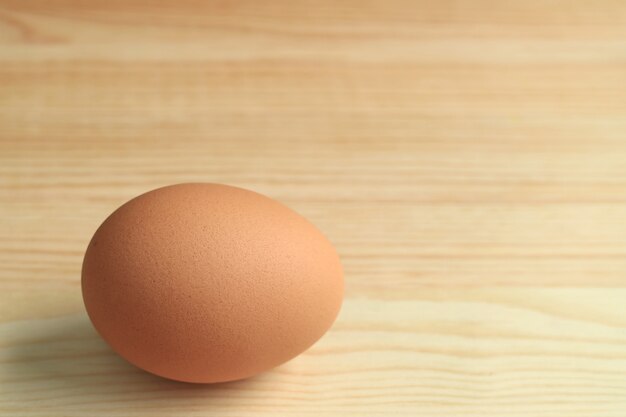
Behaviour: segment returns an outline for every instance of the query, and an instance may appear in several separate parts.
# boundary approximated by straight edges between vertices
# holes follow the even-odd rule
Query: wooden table
[[[621,1],[204,1],[98,1],[0,0],[0,415],[5,416],[613,416],[626,416],[626,3]],[[284,202],[315,222],[337,246],[346,269],[347,299],[337,324],[315,347],[291,362],[251,380],[210,386],[190,385],[160,379],[133,368],[113,353],[90,327],[79,292],[82,254],[95,228],[115,208],[134,195],[162,185],[190,181],[220,182],[251,188]]]

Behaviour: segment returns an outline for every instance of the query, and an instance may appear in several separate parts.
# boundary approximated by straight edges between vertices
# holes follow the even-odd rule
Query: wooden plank
[[[10,322],[0,325],[1,358],[0,410],[7,415],[144,415],[165,416],[180,414],[192,416],[219,415],[411,415],[417,412],[438,415],[528,415],[621,416],[626,405],[626,341],[625,289],[520,289],[485,288],[470,290],[425,290],[408,300],[348,299],[336,326],[321,342],[300,357],[268,373],[246,381],[205,386],[197,386],[163,380],[132,367],[110,351],[95,332],[84,314]]]

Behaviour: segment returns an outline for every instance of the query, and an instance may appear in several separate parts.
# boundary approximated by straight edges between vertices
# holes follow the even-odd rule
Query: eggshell
[[[82,273],[82,290],[86,309],[96,329],[115,351],[135,365],[154,374],[181,381],[206,383],[242,379],[274,367],[305,351],[328,330],[338,314],[343,296],[342,269],[336,251],[326,238],[308,221],[287,207],[258,193],[231,186],[199,183],[174,185],[154,190],[135,198],[123,205],[107,218],[94,235],[86,251]]]

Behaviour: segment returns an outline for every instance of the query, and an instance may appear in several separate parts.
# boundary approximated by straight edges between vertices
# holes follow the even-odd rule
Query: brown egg
[[[326,332],[337,316],[343,297],[342,269],[336,251],[326,238],[308,221],[282,204],[257,193],[239,188],[215,184],[180,184],[154,190],[133,199],[120,207],[97,230],[86,251],[82,273],[82,290],[86,309],[96,329],[115,351],[135,365],[154,374],[181,381],[208,383],[245,378],[279,365],[306,350]]]

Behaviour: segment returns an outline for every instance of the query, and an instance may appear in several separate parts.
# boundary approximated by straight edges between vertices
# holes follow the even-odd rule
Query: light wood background
[[[0,0],[0,416],[525,416],[624,417],[626,413],[626,1],[336,1],[107,1]],[[116,356],[93,331],[82,306],[79,281],[83,250],[99,223],[115,208],[134,195],[162,185],[190,181],[221,182],[251,188],[287,203],[317,224],[337,246],[346,268],[347,298],[337,324],[314,348],[284,366],[251,380],[212,386],[189,385],[160,379],[135,369]]]

